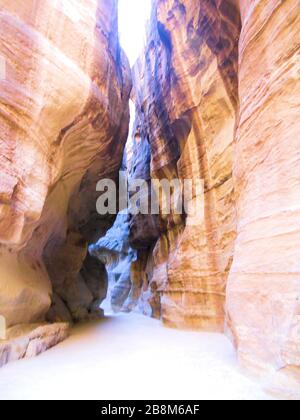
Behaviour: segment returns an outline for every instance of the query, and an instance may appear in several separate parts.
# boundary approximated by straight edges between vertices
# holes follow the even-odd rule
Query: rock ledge
[[[69,335],[69,329],[70,327],[68,323],[58,323],[54,324],[45,324],[41,325],[37,324],[28,324],[18,325],[9,329],[7,333],[7,339],[0,342],[0,367],[4,366],[5,364],[25,358],[25,359],[34,357],[44,352],[66,339]]]

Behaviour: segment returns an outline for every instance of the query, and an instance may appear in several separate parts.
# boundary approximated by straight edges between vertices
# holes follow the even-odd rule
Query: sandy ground
[[[100,322],[74,328],[72,335],[69,339],[54,348],[34,359],[20,361],[6,366],[0,370],[0,399],[72,399],[91,399],[95,400],[116,399],[175,399],[186,400],[190,399],[201,400],[257,400],[270,399],[258,386],[239,372],[234,350],[226,337],[219,334],[210,334],[178,331],[164,328],[160,322],[135,314],[130,315],[110,316]]]

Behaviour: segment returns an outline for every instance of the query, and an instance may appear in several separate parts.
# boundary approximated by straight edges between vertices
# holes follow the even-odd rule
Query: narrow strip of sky
[[[119,0],[119,31],[121,44],[129,59],[131,66],[133,66],[139,56],[142,52],[145,42],[145,38],[147,21],[150,19],[152,0]]]

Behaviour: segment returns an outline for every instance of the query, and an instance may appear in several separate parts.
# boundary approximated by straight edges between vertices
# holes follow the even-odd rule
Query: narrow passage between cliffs
[[[224,335],[181,331],[164,328],[160,322],[137,314],[110,316],[98,322],[75,327],[70,338],[61,344],[36,358],[9,364],[1,369],[0,382],[0,394],[3,399],[80,399],[106,400],[117,399],[171,400],[228,399],[264,399],[268,398],[261,390],[259,385],[253,383],[239,372],[235,352],[228,339]]]
[[[121,45],[130,61],[132,67],[141,53],[145,43],[147,22],[150,17],[152,0],[119,0],[119,33]]]

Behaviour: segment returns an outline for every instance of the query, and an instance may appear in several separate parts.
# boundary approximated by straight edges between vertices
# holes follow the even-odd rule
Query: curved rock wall
[[[120,251],[127,267],[119,268],[123,280],[115,295],[116,307],[130,309],[137,303],[143,313],[162,319],[167,325],[211,331],[227,331],[235,342],[241,364],[261,375],[267,387],[291,397],[299,397],[300,370],[299,241],[300,159],[299,88],[300,2],[293,0],[154,0],[145,53],[133,69],[136,116],[130,174],[131,179],[143,178],[149,185],[152,179],[204,179],[204,217],[197,226],[191,226],[188,216],[175,214],[152,216],[139,215],[117,220],[124,229],[126,249]],[[114,243],[103,244],[105,234],[114,217],[101,217],[96,212],[96,182],[102,178],[116,178],[122,159],[129,121],[130,72],[117,37],[117,0],[13,0],[0,0],[0,314],[5,316],[8,326],[45,321],[78,320],[100,315],[99,306],[106,294],[107,276],[104,265],[87,253],[88,245],[98,241],[101,253],[114,251]],[[40,333],[35,326],[13,330],[14,344],[5,343],[0,350],[1,364],[15,357],[16,331],[32,331],[23,346],[28,354],[36,354],[47,342],[56,343],[58,337],[66,335],[65,325],[58,324],[51,329],[51,338],[43,337],[36,349],[32,343]],[[131,246],[137,250],[138,260],[133,262]],[[43,326],[43,335],[47,336],[47,326]]]
[[[299,162],[300,158],[299,89],[300,78],[299,55],[300,2],[296,1],[259,0],[251,1],[223,0],[214,1],[170,0],[155,0],[145,53],[134,68],[134,95],[137,117],[136,123],[151,151],[148,167],[152,178],[203,178],[205,188],[205,216],[201,225],[191,228],[182,217],[160,215],[159,240],[145,241],[146,254],[141,259],[140,269],[141,295],[139,304],[143,313],[149,313],[149,307],[161,309],[164,322],[172,326],[205,330],[223,330],[224,326],[235,342],[241,365],[262,375],[265,385],[290,397],[299,397],[300,381],[299,371],[300,361],[299,304],[300,292],[299,269],[299,211],[300,189]],[[147,229],[144,216],[134,217],[134,241],[140,248]]]
[[[0,0],[0,49],[1,65],[0,96],[0,163],[1,167],[0,196],[0,314],[6,317],[7,325],[36,322],[45,319],[52,300],[59,313],[52,306],[50,320],[64,318],[82,319],[90,315],[98,299],[102,298],[101,281],[95,291],[95,265],[86,259],[87,245],[109,226],[110,222],[96,215],[96,182],[103,177],[115,177],[121,162],[128,129],[129,114],[128,99],[131,87],[129,66],[120,48],[117,33],[117,0],[67,0],[54,2],[49,0]],[[104,267],[98,266],[96,278]],[[56,298],[51,298],[54,289]]]
[[[239,79],[240,112],[234,156],[234,181],[238,224],[233,264],[230,274],[227,293],[227,304],[229,324],[233,333],[241,364],[260,372],[265,369],[268,375],[263,377],[266,384],[271,383],[274,390],[284,390],[287,396],[300,396],[300,252],[299,210],[300,206],[300,123],[299,119],[300,99],[300,62],[299,58],[300,32],[300,2],[289,0],[284,2],[267,0],[251,2],[241,2],[243,25],[240,42]]]
[[[113,226],[104,237],[100,238],[98,242],[89,247],[89,251],[90,255],[100,260],[106,267],[109,277],[109,295],[111,298],[111,306],[114,312],[125,311],[127,307],[127,300],[132,287],[131,278],[131,270],[132,264],[137,258],[137,252],[130,247],[129,240],[129,231],[128,214],[127,210],[124,210],[119,213]]]
[[[162,216],[163,231],[150,253],[152,271],[148,277],[150,299],[157,299],[157,293],[161,295],[162,316],[165,323],[178,327],[211,330],[223,330],[226,280],[231,266],[236,228],[232,175],[233,151],[238,99],[238,41],[240,30],[240,13],[233,1],[211,2],[186,0],[182,1],[155,1],[144,59],[140,59],[134,69],[134,93],[137,115],[137,126],[141,127],[142,137],[149,140],[151,152],[151,177],[161,179],[204,179],[206,216],[197,226],[188,226],[185,219],[176,215]],[[141,217],[140,231],[145,225]],[[154,297],[150,290],[156,291]]]

